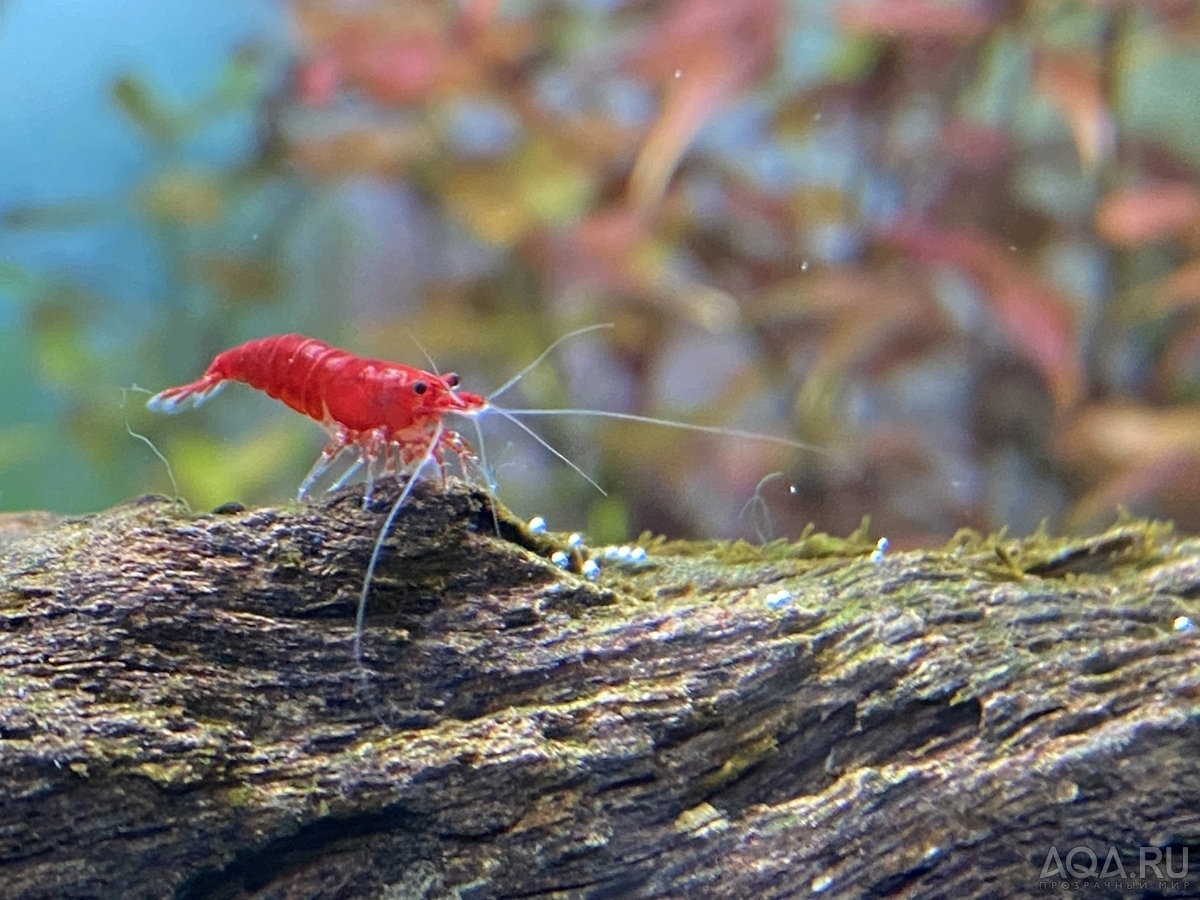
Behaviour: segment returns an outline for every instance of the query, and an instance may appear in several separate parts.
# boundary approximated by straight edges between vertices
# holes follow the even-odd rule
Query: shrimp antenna
[[[711,426],[677,421],[635,414],[601,410],[585,409],[524,409],[504,410],[492,406],[493,410],[516,422],[516,417],[531,416],[573,416],[601,418],[636,422],[697,432],[708,433],[743,439],[779,444],[797,449],[823,453],[828,452],[820,447],[800,441],[780,436],[718,426]]]
[[[779,478],[785,477],[783,472],[777,471],[764,476],[757,484],[752,495],[747,501],[739,514],[739,519],[746,520],[755,528],[760,544],[767,544],[774,534],[774,524],[768,504],[764,499],[761,492],[765,485]],[[789,485],[791,493],[795,493],[796,489],[794,485]]]
[[[536,367],[561,344],[570,339],[595,331],[603,329],[611,329],[616,326],[612,323],[601,323],[588,326],[566,333],[555,340],[535,359],[486,398],[489,402],[494,400],[507,391]]]
[[[136,385],[126,388],[121,388],[122,395],[121,408],[123,412],[125,428],[129,435],[145,443],[164,466],[177,500],[181,500],[178,484],[169,461],[166,457],[150,439],[144,435],[133,430],[130,424],[128,410],[126,404],[127,395],[131,391],[150,394],[149,390],[144,389]]]
[[[479,463],[483,476],[486,480],[491,509],[491,513],[495,532],[497,538],[501,537],[496,508],[497,496],[496,485],[488,466],[483,432],[478,417],[473,417],[472,422],[478,442],[480,459]]]
[[[432,373],[440,377],[440,373],[436,364],[433,358],[426,348],[414,334],[408,334],[409,339],[415,344],[422,354],[429,365]]]
[[[567,465],[603,495],[607,497],[607,492],[592,478],[576,464],[555,448],[523,422],[519,421],[511,412],[498,407],[491,406],[487,408],[496,412],[511,422],[529,435],[539,444]]]
[[[362,645],[366,607],[370,588],[386,537],[403,505],[412,491],[422,470],[429,461],[434,458],[434,453],[443,432],[443,428],[440,423],[423,455],[392,507],[380,531],[375,543],[365,576],[356,615],[353,645],[353,650],[356,666],[361,672],[363,668]]]

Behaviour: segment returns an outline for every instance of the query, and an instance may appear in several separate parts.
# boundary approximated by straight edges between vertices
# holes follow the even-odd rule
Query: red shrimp
[[[468,443],[442,422],[448,412],[472,417],[492,408],[513,421],[599,489],[594,481],[522,423],[477,394],[457,390],[460,381],[456,374],[439,375],[401,364],[360,357],[310,338],[291,334],[252,340],[217,355],[199,380],[155,394],[146,404],[153,411],[173,413],[211,398],[230,381],[244,382],[320,423],[331,437],[301,486],[298,498],[302,500],[311,486],[346,449],[358,448],[358,459],[329,490],[338,488],[363,464],[368,472],[363,507],[370,506],[375,461],[382,457],[382,471],[404,472],[410,476],[381,528],[368,565],[357,610],[354,637],[354,659],[362,672],[362,637],[369,590],[386,536],[426,463],[436,461],[445,480],[446,453],[455,453],[466,473],[475,461]],[[507,390],[565,339],[603,326],[591,326],[563,336],[492,395],[492,399]]]
[[[480,395],[458,390],[457,374],[437,375],[407,365],[360,357],[310,338],[289,334],[250,341],[217,355],[199,380],[155,394],[146,404],[153,411],[173,413],[211,398],[230,381],[244,382],[320,423],[331,437],[299,490],[300,500],[345,449],[357,448],[359,457],[347,476],[365,463],[369,483],[364,502],[369,502],[376,460],[382,460],[382,470],[409,471],[431,456],[445,473],[445,453],[452,452],[466,465],[472,452],[461,436],[441,424],[445,413],[477,414],[487,408],[487,401]]]

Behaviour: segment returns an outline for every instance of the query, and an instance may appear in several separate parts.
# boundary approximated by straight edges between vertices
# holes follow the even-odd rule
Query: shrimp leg
[[[330,439],[308,473],[300,484],[297,499],[302,503],[312,486],[349,447],[351,443],[345,432],[339,429]]]
[[[340,489],[354,477],[363,466],[363,459],[360,455],[351,465],[327,488],[326,493],[332,493]]]

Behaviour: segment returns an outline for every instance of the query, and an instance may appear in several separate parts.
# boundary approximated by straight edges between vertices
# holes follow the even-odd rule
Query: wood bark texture
[[[1141,882],[1154,897],[1200,895],[1200,631],[1200,544],[1160,526],[1130,521],[1091,539],[961,537],[941,550],[879,554],[863,532],[841,541],[813,533],[790,545],[646,542],[647,557],[605,560],[595,582],[549,561],[558,548],[578,565],[588,552],[533,533],[469,488],[418,485],[388,537],[370,595],[361,669],[352,660],[353,622],[367,560],[398,485],[385,481],[371,510],[354,491],[299,509],[230,509],[194,516],[164,498],[148,498],[80,519],[9,515],[0,526],[0,894],[9,897],[777,898],[784,897],[998,897],[1049,893],[1046,861],[1086,846],[1102,867],[1112,847],[1131,881],[1146,847],[1163,851],[1162,881]],[[1088,870],[1088,855],[1076,852],[1066,876]],[[1186,876],[1173,878],[1188,847],[1194,857]],[[1113,879],[1094,896],[1128,895]]]

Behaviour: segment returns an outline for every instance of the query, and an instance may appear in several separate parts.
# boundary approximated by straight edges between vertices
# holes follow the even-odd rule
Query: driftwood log
[[[1100,536],[1076,541],[963,536],[939,551],[878,554],[863,531],[841,541],[817,534],[765,546],[646,542],[647,556],[605,561],[595,582],[576,573],[587,552],[533,533],[466,487],[418,487],[388,538],[370,595],[361,668],[353,663],[353,625],[364,569],[396,485],[388,482],[370,511],[355,492],[300,509],[227,509],[195,517],[164,498],[146,498],[91,517],[6,517],[0,527],[0,894],[9,897],[863,897],[995,897],[1057,892],[1065,880],[1088,896],[1198,896],[1200,888],[1200,631],[1200,544],[1158,525],[1128,521]],[[571,556],[573,572],[548,560],[556,549]]]

